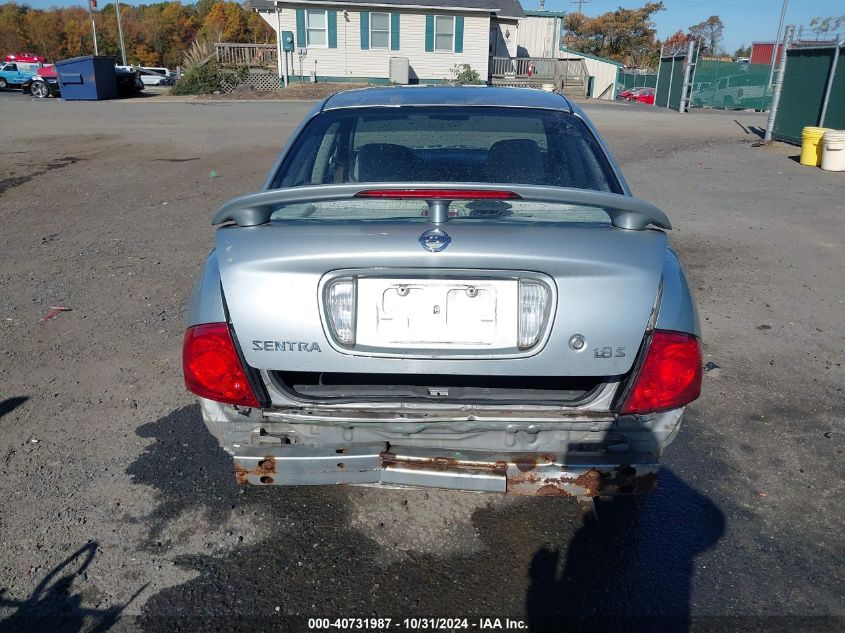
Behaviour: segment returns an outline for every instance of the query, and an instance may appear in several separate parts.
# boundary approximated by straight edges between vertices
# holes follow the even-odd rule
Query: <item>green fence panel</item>
[[[771,66],[767,64],[753,64],[704,60],[700,60],[695,70],[690,97],[690,106],[695,107],[726,109],[745,109],[768,110],[771,103],[772,89],[767,85]]]
[[[787,50],[787,60],[780,101],[773,128],[773,138],[794,143],[801,143],[801,133],[803,126],[819,126],[824,97],[836,47],[805,49],[796,48]],[[838,129],[845,129],[845,62],[845,47],[841,50],[823,127]]]
[[[841,48],[835,76],[831,90],[825,119],[824,123],[824,127],[840,130],[845,129],[845,48]]]
[[[621,87],[617,92],[624,90],[640,87],[655,87],[657,75],[656,73],[647,73],[643,74],[637,73],[620,73],[620,81]]]
[[[672,57],[662,57],[657,79],[657,89],[655,97],[655,106],[679,110],[680,106],[680,101],[683,84],[684,62],[686,58],[682,55]]]

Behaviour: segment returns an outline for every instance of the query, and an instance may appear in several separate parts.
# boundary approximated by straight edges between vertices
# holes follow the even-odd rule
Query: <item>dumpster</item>
[[[114,65],[116,59],[111,56],[84,56],[60,61],[55,64],[62,98],[66,100],[90,100],[111,99],[117,97],[117,90]]]

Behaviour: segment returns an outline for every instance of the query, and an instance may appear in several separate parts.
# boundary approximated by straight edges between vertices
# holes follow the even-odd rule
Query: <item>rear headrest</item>
[[[488,178],[493,182],[523,184],[537,184],[543,182],[545,174],[541,151],[536,141],[529,139],[511,139],[498,141],[492,145],[488,151],[486,163]]]
[[[362,146],[358,151],[355,162],[354,177],[359,182],[377,182],[406,181],[411,179],[414,156],[413,151],[404,146],[385,143],[373,143]]]

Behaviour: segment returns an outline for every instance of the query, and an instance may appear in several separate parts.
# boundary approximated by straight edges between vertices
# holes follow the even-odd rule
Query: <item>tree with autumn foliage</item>
[[[591,18],[579,13],[568,14],[564,19],[564,44],[572,49],[620,61],[628,65],[642,67],[653,61],[659,51],[659,46],[655,38],[655,26],[651,19],[654,14],[665,9],[662,2],[647,2],[643,7],[630,9],[620,8]]]
[[[687,44],[687,36],[683,31],[679,30],[664,40],[663,45],[664,51],[669,52],[680,50],[685,48]]]
[[[275,32],[259,15],[232,1],[199,0],[196,4],[185,4],[175,1],[133,6],[121,3],[121,18],[128,64],[173,67],[181,64],[184,54],[198,36],[212,42],[275,43]],[[53,61],[93,53],[91,21],[85,0],[80,0],[81,6],[43,10],[11,2],[0,4],[0,53],[33,52]],[[93,15],[97,32],[99,53],[121,59],[115,4],[107,3],[94,10]]]

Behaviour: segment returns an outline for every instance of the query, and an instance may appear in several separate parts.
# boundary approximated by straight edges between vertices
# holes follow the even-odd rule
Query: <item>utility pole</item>
[[[772,103],[771,103],[764,139],[766,143],[772,141],[774,125],[778,111],[787,59],[786,51],[792,40],[794,30],[794,26],[787,26],[785,31],[783,43],[783,54],[780,59],[778,70],[774,83]]]
[[[97,0],[89,0],[88,5],[89,13],[91,21],[92,31],[93,37],[94,55],[97,56],[98,54],[98,46],[97,39],[96,30],[93,11],[97,6]]]
[[[785,17],[785,13],[787,9],[788,0],[783,0],[777,33],[773,47],[773,49],[770,61],[770,70],[767,87],[771,87],[777,59],[777,54],[779,47],[779,43],[781,39],[781,33],[783,26]]]
[[[127,62],[125,48],[120,11],[120,4],[119,0],[115,0],[115,4],[117,23],[119,35],[119,39],[123,65],[126,66]]]
[[[276,23],[276,33],[277,67],[278,77],[280,81],[281,85],[283,81],[282,56],[284,52],[283,50],[281,20],[279,3],[275,3]],[[287,87],[286,82],[282,86]]]
[[[571,4],[576,4],[578,5],[578,9],[577,13],[583,15],[583,4],[587,4],[591,1],[589,0],[571,0]]]

